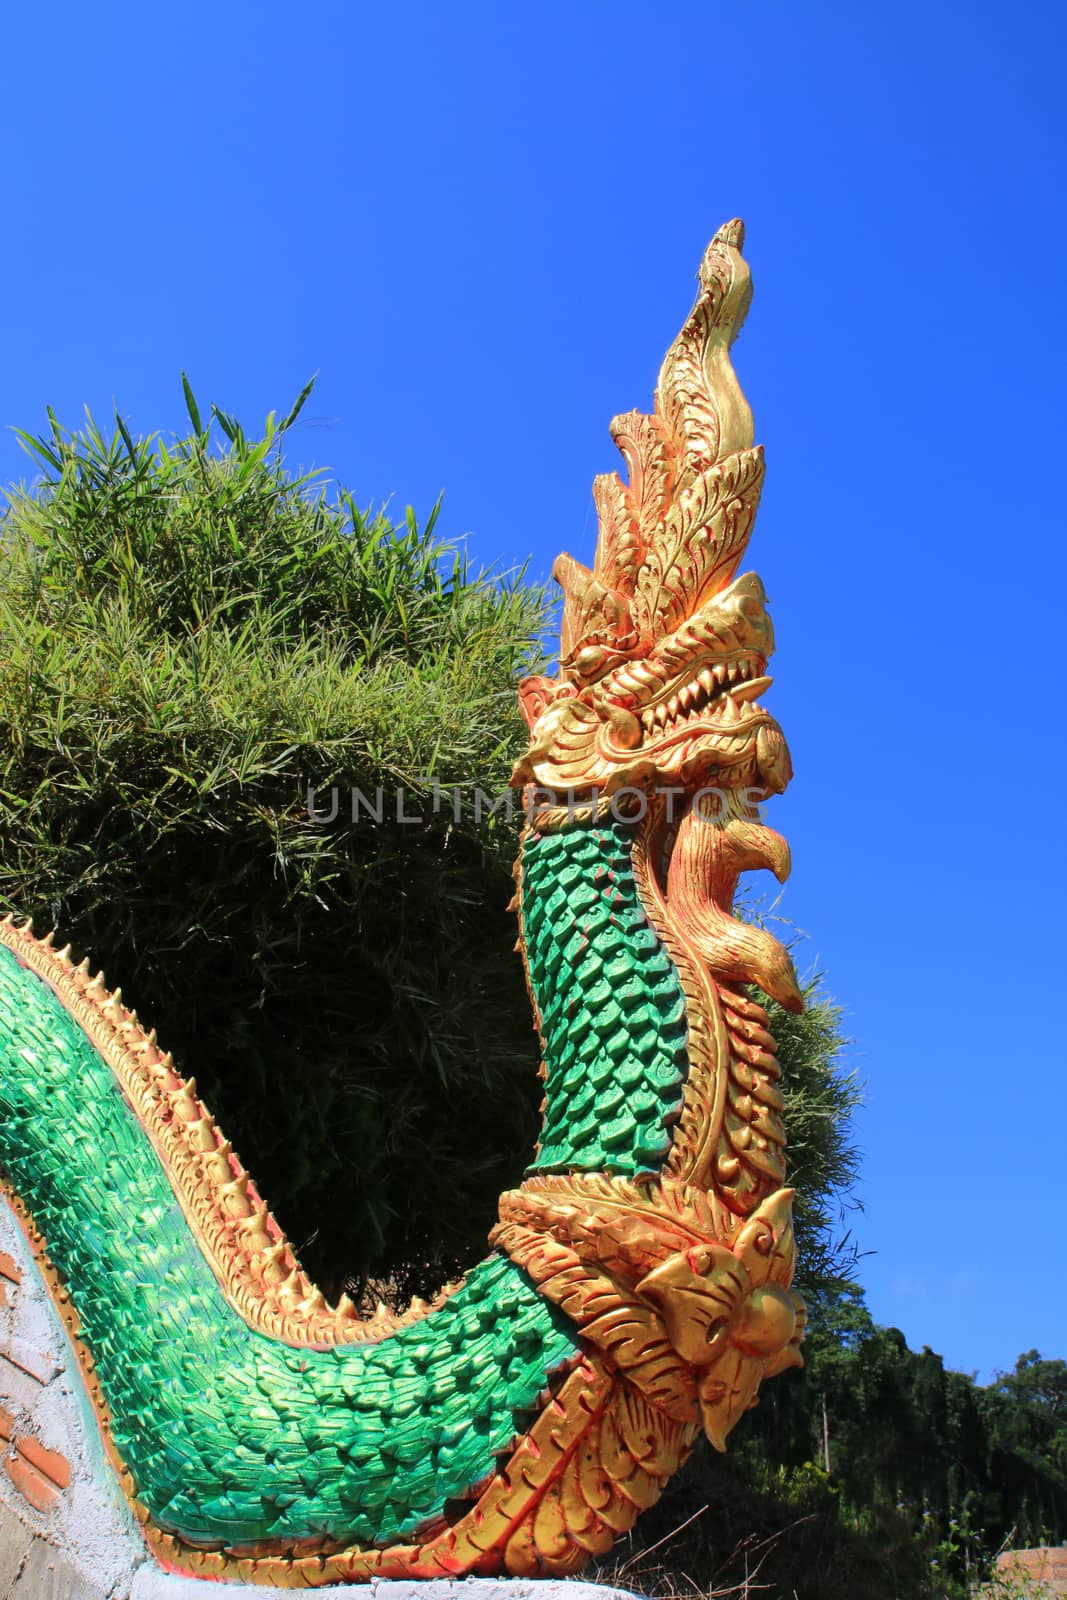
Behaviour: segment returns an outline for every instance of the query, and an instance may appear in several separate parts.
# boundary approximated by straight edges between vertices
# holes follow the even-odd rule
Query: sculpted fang
[[[564,555],[554,569],[566,595],[558,673],[519,685],[531,739],[512,780],[530,804],[516,874],[519,939],[542,1048],[545,1097],[540,1141],[524,1182],[502,1195],[489,1257],[430,1304],[361,1321],[346,1298],[331,1306],[311,1282],[196,1090],[101,977],[10,920],[0,926],[0,1171],[75,1350],[106,1448],[150,1548],[164,1565],[192,1575],[304,1588],[375,1577],[573,1573],[632,1525],[704,1431],[719,1449],[765,1378],[798,1363],[804,1308],[791,1290],[794,1250],[775,1044],[750,983],[794,1010],[803,1004],[788,954],[774,938],[731,914],[738,874],[759,867],[789,873],[786,843],[757,820],[752,801],[783,790],[791,775],[786,741],[761,702],[774,639],[759,578],[738,572],[755,518],[764,465],[728,354],[751,297],[740,221],[718,231],[701,262],[697,301],[662,365],[652,415],[626,414],[611,425],[629,473],[595,480],[600,535],[592,570]]]

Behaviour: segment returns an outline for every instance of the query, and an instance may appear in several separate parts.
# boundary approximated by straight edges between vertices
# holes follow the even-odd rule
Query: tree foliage
[[[1067,1431],[1060,1410],[1065,1365],[1030,1352],[987,1388],[951,1369],[929,1348],[913,1353],[899,1330],[876,1325],[856,1284],[823,1282],[813,1297],[803,1370],[784,1374],[763,1390],[757,1411],[732,1435],[730,1454],[721,1458],[702,1445],[653,1513],[638,1526],[627,1582],[650,1593],[686,1591],[685,1574],[695,1590],[743,1593],[743,1581],[756,1575],[769,1600],[960,1600],[979,1593],[999,1548],[1058,1543],[1067,1536]],[[646,1558],[640,1550],[666,1541]]]
[[[821,978],[815,977],[805,985],[805,1010],[797,1015],[762,995],[778,1050],[785,1101],[784,1118],[788,1135],[789,1183],[795,1189],[794,1218],[798,1253],[797,1286],[809,1299],[850,1278],[858,1260],[850,1231],[845,1225],[847,1213],[858,1205],[854,1191],[859,1169],[859,1153],[852,1134],[852,1115],[863,1098],[855,1070],[850,1068],[840,1009],[827,994]]]

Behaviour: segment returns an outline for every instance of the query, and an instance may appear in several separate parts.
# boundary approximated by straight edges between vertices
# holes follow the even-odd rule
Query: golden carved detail
[[[741,980],[754,981],[788,1008],[797,1010],[802,1000],[787,950],[765,930],[740,920],[731,911],[737,875],[749,867],[768,866],[783,882],[789,871],[789,849],[778,834],[740,813],[738,797],[730,792],[722,820],[711,823],[690,809],[674,827],[665,824],[662,807],[653,806],[634,843],[633,863],[644,907],[675,963],[686,998],[689,1027],[689,1068],[682,1113],[667,1162],[669,1172],[696,1184],[712,1181],[734,1209],[746,1213],[785,1181],[785,1138],[776,1050],[763,1007],[740,990]]]
[[[674,963],[686,1002],[688,1073],[663,1175],[635,1178],[598,1174],[540,1174],[502,1197],[495,1239],[579,1325],[584,1340],[656,1409],[680,1424],[700,1422],[718,1448],[765,1378],[798,1363],[806,1311],[791,1290],[794,1258],[778,1060],[765,1009],[746,987],[752,983],[790,1010],[804,1004],[789,954],[766,930],[737,919],[732,903],[740,873],[766,867],[784,882],[790,866],[788,845],[760,821],[759,803],[790,781],[790,758],[781,730],[761,705],[774,638],[759,577],[737,572],[754,523],[764,464],[728,353],[751,300],[741,225],[737,220],[720,229],[703,257],[697,301],[661,367],[653,414],[616,417],[611,430],[628,466],[628,483],[611,473],[594,482],[600,534],[593,569],[563,555],[555,567],[565,598],[558,673],[526,680],[519,691],[531,741],[513,776],[524,789],[534,834],[573,826],[579,815],[634,819],[631,859],[640,902]]]
[[[606,791],[673,782],[694,790],[713,772],[730,787],[757,785],[766,793],[783,789],[790,775],[788,752],[777,723],[756,703],[770,682],[762,674],[774,644],[762,586],[753,573],[735,577],[754,523],[763,476],[762,450],[752,447],[752,418],[728,358],[751,297],[749,271],[741,253],[743,226],[736,220],[718,230],[701,263],[697,301],[660,370],[653,416],[632,413],[614,420],[611,431],[630,469],[628,484],[612,473],[595,479],[600,534],[592,570],[564,554],[554,568],[565,594],[559,674],[527,678],[520,687],[520,701],[531,730],[530,747],[515,768],[515,782],[550,791]]]
[[[798,1346],[805,1321],[802,1302],[791,1290],[795,1253],[791,1219],[792,1190],[778,1189],[746,1219],[739,1218],[711,1192],[673,1180],[573,1173],[537,1175],[500,1198],[500,1221],[491,1236],[577,1324],[584,1338],[656,1408],[678,1424],[700,1423],[716,1448],[725,1449],[725,1435],[754,1399],[761,1379],[800,1363]]]

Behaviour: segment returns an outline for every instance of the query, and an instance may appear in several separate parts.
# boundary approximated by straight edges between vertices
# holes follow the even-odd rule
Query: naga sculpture
[[[348,1301],[325,1303],[194,1088],[100,976],[10,920],[0,926],[0,1174],[70,1338],[107,1451],[151,1551],[170,1570],[294,1588],[389,1576],[572,1574],[635,1522],[704,1431],[719,1449],[765,1378],[798,1362],[804,1307],[790,1289],[795,1257],[774,1040],[751,983],[792,1009],[802,1001],[787,952],[767,933],[732,916],[738,874],[760,866],[787,875],[787,845],[758,821],[757,801],[784,788],[791,773],[784,737],[760,703],[773,637],[759,578],[737,574],[756,514],[764,464],[728,353],[751,297],[740,221],[720,228],[704,256],[695,306],[663,363],[652,416],[630,413],[611,425],[629,472],[596,479],[599,539],[592,571],[564,555],[555,569],[566,595],[559,672],[519,686],[531,742],[514,772],[529,812],[516,871],[519,941],[544,1054],[542,1136],[524,1182],[502,1196],[490,1256],[432,1303],[362,1321]]]

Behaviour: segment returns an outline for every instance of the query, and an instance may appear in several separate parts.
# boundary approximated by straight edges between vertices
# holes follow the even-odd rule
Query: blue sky
[[[468,535],[474,557],[546,573],[560,548],[589,560],[595,534],[589,482],[617,463],[606,426],[614,412],[649,407],[659,361],[689,305],[701,249],[721,220],[744,216],[757,294],[734,356],[768,454],[768,480],[750,559],[766,581],[780,641],[771,704],[790,737],[797,778],[769,816],[791,839],[796,867],[780,909],[811,934],[805,950],[845,1009],[868,1099],[860,1118],[863,1278],[875,1316],[985,1377],[1032,1346],[1067,1357],[1067,1255],[1058,1212],[1064,1163],[1062,794],[1066,763],[1059,677],[1063,582],[1065,20],[1055,4],[733,5],[602,3],[313,4],[87,8],[63,1],[5,18],[3,348],[0,391],[0,482],[27,473],[9,424],[37,430],[50,403],[65,422],[118,405],[137,431],[183,428],[182,367],[199,395],[256,422],[320,373],[290,459],[329,468],[359,496],[426,511],[443,488],[445,532]]]

